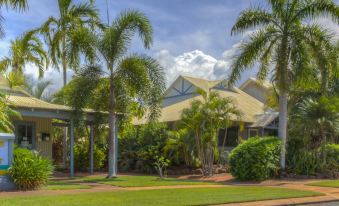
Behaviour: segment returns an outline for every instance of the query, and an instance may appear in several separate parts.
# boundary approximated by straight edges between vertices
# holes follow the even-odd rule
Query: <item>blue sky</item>
[[[265,0],[166,0],[108,0],[108,4],[110,19],[112,19],[121,11],[127,9],[137,9],[145,13],[149,18],[152,23],[154,31],[154,43],[152,48],[148,51],[143,50],[139,41],[134,41],[132,45],[131,51],[144,52],[158,59],[165,68],[168,81],[182,73],[214,79],[221,78],[225,76],[230,63],[230,58],[235,51],[237,43],[244,37],[240,35],[236,36],[230,36],[230,30],[240,12],[244,9],[254,5],[265,5]],[[28,0],[29,4],[29,10],[21,13],[2,10],[5,21],[6,38],[1,40],[0,49],[0,55],[3,56],[7,54],[10,40],[21,34],[29,29],[40,26],[49,16],[58,16],[57,0]],[[100,12],[101,18],[106,21],[107,20],[106,9],[106,0],[96,0],[96,5]],[[335,31],[339,34],[338,25],[330,24],[326,21],[322,21]],[[254,72],[248,72],[245,76],[242,81],[248,77],[254,75]],[[33,68],[29,67],[27,70],[32,73]],[[57,75],[54,70],[50,75]],[[339,4],[339,0],[335,1]]]

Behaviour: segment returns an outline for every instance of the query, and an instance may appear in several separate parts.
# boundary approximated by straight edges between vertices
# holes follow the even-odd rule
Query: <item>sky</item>
[[[167,82],[171,81],[180,74],[183,74],[211,79],[218,79],[227,78],[232,57],[235,53],[239,44],[249,33],[235,36],[230,36],[230,31],[238,16],[241,11],[252,6],[265,6],[265,0],[160,0],[106,0],[96,0],[96,6],[98,9],[102,20],[107,22],[107,7],[110,21],[116,17],[122,11],[128,9],[136,9],[146,14],[152,24],[154,32],[154,40],[153,45],[150,50],[143,49],[140,41],[136,37],[131,46],[130,52],[145,53],[157,59],[165,70]],[[29,10],[24,12],[7,11],[2,8],[2,14],[4,17],[4,25],[6,33],[6,37],[0,40],[0,57],[6,56],[11,40],[28,30],[40,26],[50,16],[58,16],[57,0],[28,0]],[[46,72],[45,79],[52,79],[53,83],[53,90],[59,89],[62,84],[61,74],[51,68]],[[339,27],[327,20],[318,20],[323,24],[334,32],[339,36]],[[238,82],[239,84],[248,78],[255,75],[255,68],[254,70],[246,72]],[[37,70],[31,65],[26,66],[26,72],[37,78]],[[73,73],[69,70],[68,74],[70,78]],[[75,4],[81,2],[80,0],[74,0]],[[339,0],[335,1],[339,4]]]

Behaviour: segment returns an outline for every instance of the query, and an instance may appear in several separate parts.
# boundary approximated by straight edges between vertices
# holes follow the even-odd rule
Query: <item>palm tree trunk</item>
[[[62,46],[63,51],[62,56],[62,61],[63,79],[63,87],[65,87],[67,83],[67,64],[65,54],[65,41],[63,41]],[[67,143],[68,127],[64,127],[63,136],[63,144],[62,142],[63,148],[63,161],[64,167],[66,170],[67,164],[67,147]]]
[[[278,133],[279,139],[280,137],[282,141],[282,145],[280,163],[281,168],[283,171],[286,167],[285,161],[286,149],[287,130],[287,103],[288,93],[285,91],[281,91],[279,98],[279,126]]]
[[[115,104],[115,98],[113,78],[111,74],[110,83],[110,99],[109,118],[109,136],[108,143],[109,147],[108,166],[108,174],[107,178],[109,178],[116,177],[117,173],[116,172],[116,156],[115,149],[116,127],[116,123]]]

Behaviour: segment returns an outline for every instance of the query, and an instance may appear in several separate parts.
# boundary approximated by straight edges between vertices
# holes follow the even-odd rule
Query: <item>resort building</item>
[[[67,106],[50,103],[34,97],[20,87],[10,87],[6,78],[0,75],[0,91],[5,93],[8,100],[11,105],[20,115],[19,117],[11,119],[14,127],[15,140],[15,144],[22,147],[38,151],[42,155],[51,159],[52,159],[52,127],[55,126],[69,128],[70,162],[70,171],[72,176],[74,172],[74,164],[73,160],[74,150],[74,126],[72,118],[72,108]],[[93,119],[93,112],[89,110],[86,111],[88,123],[89,125],[91,119]],[[54,120],[61,120],[61,123],[52,122]],[[91,139],[94,139],[93,134],[91,131]]]
[[[238,143],[240,138],[242,139],[246,139],[253,136],[277,135],[278,123],[278,113],[270,112],[266,112],[264,105],[267,91],[270,86],[266,81],[264,86],[253,78],[249,79],[239,88],[235,87],[229,88],[225,80],[209,80],[188,76],[178,76],[170,85],[166,91],[163,98],[161,114],[159,121],[168,123],[170,127],[174,126],[176,122],[180,120],[183,109],[189,108],[192,100],[197,99],[202,99],[202,97],[197,90],[202,90],[207,93],[215,90],[221,97],[226,97],[231,98],[237,107],[243,114],[240,119],[233,119],[234,123],[231,127],[227,128],[227,132],[225,134],[225,128],[220,128],[218,145],[222,146],[225,141],[226,148],[234,148]],[[135,122],[137,124],[142,124],[147,121],[143,119]]]

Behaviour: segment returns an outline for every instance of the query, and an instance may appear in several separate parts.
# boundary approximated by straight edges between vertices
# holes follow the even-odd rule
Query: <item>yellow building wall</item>
[[[52,134],[50,137],[49,141],[42,141],[41,138],[41,133],[47,133],[51,134],[52,130],[52,119],[46,118],[26,117],[25,116],[19,121],[24,122],[30,122],[35,123],[35,129],[36,135],[35,133],[36,150],[42,155],[51,159],[52,159]],[[37,137],[40,136],[40,138]]]

